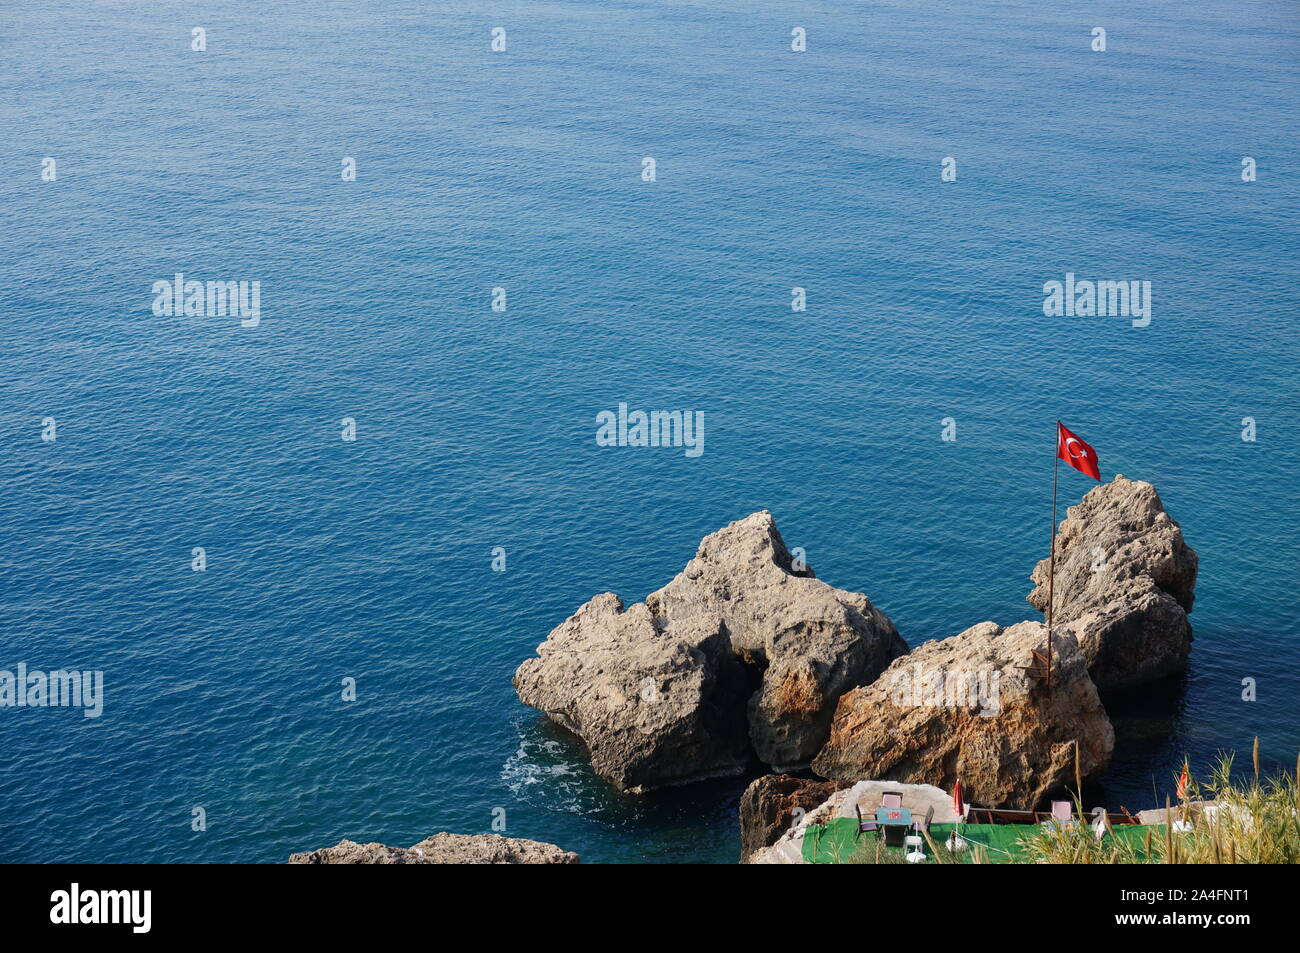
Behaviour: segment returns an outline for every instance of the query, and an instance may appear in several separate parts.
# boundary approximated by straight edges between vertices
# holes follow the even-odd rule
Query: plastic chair
[[[915,863],[924,862],[927,858],[923,848],[923,838],[918,834],[911,834],[906,836],[905,843],[907,850],[905,856],[905,860],[910,863]]]
[[[1074,824],[1072,805],[1070,801],[1053,801],[1051,804],[1051,819],[1045,823],[1050,825],[1067,826]]]

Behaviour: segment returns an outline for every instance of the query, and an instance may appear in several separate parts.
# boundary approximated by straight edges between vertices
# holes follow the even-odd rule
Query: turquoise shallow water
[[[0,708],[0,861],[272,861],[344,838],[408,845],[437,830],[486,831],[502,807],[512,834],[555,841],[593,861],[734,861],[736,781],[626,800],[594,780],[575,747],[515,700],[509,676],[553,626],[598,591],[638,600],[679,571],[703,534],[764,506],[826,581],[868,593],[913,644],[987,620],[1027,619],[1028,573],[1045,546],[1053,420],[1059,416],[1100,451],[1104,473],[1152,480],[1202,558],[1188,675],[1113,710],[1121,743],[1098,797],[1137,809],[1163,798],[1185,750],[1197,767],[1259,735],[1266,762],[1292,763],[1300,743],[1296,601],[1297,223],[1300,14],[1284,4],[945,4],[755,3],[736,13],[702,2],[221,5],[56,3],[6,9],[0,21],[0,195],[6,215],[0,250],[0,594],[0,665],[105,670],[105,713]],[[618,405],[705,412],[706,452],[596,447],[594,416]],[[1042,284],[1065,275],[1152,281],[1152,322],[1042,315]],[[178,271],[197,278],[261,280],[262,321],[153,315],[151,284]],[[1065,472],[1061,499],[1076,501],[1090,481]],[[788,51],[794,25],[808,29],[808,53]],[[958,159],[958,181],[939,182],[941,157]],[[1087,48],[1095,25],[1109,30],[1105,54]],[[207,28],[208,51],[188,49],[193,25]],[[191,547],[207,548],[207,572],[189,570]],[[790,311],[791,287],[807,288],[808,311]],[[489,51],[494,25],[507,27],[507,52]],[[357,158],[357,181],[340,181],[341,157]],[[642,157],[657,158],[657,182],[640,181]],[[58,181],[40,181],[43,157],[57,157]],[[957,442],[940,441],[941,418],[958,420]],[[1258,181],[1240,181],[1245,155],[1258,159]],[[342,417],[357,419],[358,440],[339,440]],[[508,311],[488,307],[495,286],[508,288]],[[340,701],[342,678],[357,679],[358,701]],[[1258,701],[1240,701],[1245,677],[1258,678]],[[39,438],[45,416],[59,422],[54,444]],[[507,549],[507,572],[490,570],[495,546]],[[1257,420],[1256,442],[1239,438],[1245,416]]]

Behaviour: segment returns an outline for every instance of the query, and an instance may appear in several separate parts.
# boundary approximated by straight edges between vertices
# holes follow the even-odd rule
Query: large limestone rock
[[[758,759],[780,771],[806,766],[825,741],[835,706],[842,693],[868,681],[907,649],[891,621],[862,594],[836,589],[817,579],[811,567],[796,568],[769,511],[761,511],[703,538],[696,555],[676,578],[646,599],[651,611],[670,627],[719,618],[734,653],[762,670],[761,687],[749,700],[749,733]]]
[[[1103,694],[1129,689],[1182,670],[1185,666],[1193,634],[1186,613],[1192,609],[1198,562],[1197,555],[1184,541],[1179,525],[1167,514],[1153,485],[1117,476],[1113,482],[1093,488],[1078,505],[1069,508],[1057,534],[1056,551],[1054,624],[1072,623],[1096,685]],[[1049,560],[1045,559],[1036,566],[1031,577],[1036,586],[1026,599],[1042,612],[1047,609]]]
[[[409,848],[396,848],[376,843],[360,844],[346,839],[334,846],[313,851],[291,854],[289,864],[578,864],[579,856],[548,843],[491,834],[471,835],[438,833]]]
[[[741,797],[739,808],[741,835],[741,863],[745,862],[756,852],[773,844],[785,834],[796,827],[805,815],[821,805],[841,786],[835,782],[801,778],[782,774],[772,774],[760,777],[751,783]]]
[[[578,736],[588,748],[594,770],[621,790],[638,793],[647,789],[742,773],[750,759],[744,716],[746,695],[743,665],[733,658],[718,617],[704,618],[665,628],[641,602],[625,610],[618,596],[608,593],[595,597],[551,633],[538,648],[538,657],[524,661],[513,679],[519,698]]]
[[[615,594],[599,595],[559,626],[517,670],[514,683],[520,698],[579,736],[589,749],[595,770],[622,790],[633,792],[715,776],[740,773],[752,755],[780,770],[805,766],[824,743],[836,702],[845,691],[868,681],[906,648],[891,622],[861,594],[837,590],[816,579],[811,569],[796,567],[768,512],[763,510],[707,536],[686,568],[666,586],[627,610]]]
[[[1032,651],[1045,649],[1046,626],[1032,621],[1005,628],[986,621],[948,639],[928,642],[893,663],[875,682],[846,694],[839,702],[828,743],[811,765],[820,776],[843,781],[867,778],[936,785],[949,790],[960,779],[966,802],[989,806],[1033,808],[1052,788],[1074,781],[1074,744],[1079,742],[1081,774],[1086,777],[1101,771],[1109,762],[1115,738],[1077,642],[1066,626],[1057,627],[1053,642],[1053,674],[1051,692],[1032,685],[1021,668],[1033,665]]]

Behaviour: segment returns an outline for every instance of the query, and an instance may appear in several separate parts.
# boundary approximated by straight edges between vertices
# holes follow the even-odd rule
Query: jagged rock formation
[[[553,631],[538,649],[538,657],[523,662],[513,680],[521,701],[539,709],[581,739],[588,749],[594,770],[621,790],[632,792],[743,772],[750,758],[745,722],[745,675],[742,664],[732,657],[725,632],[716,617],[665,629],[642,602],[625,611],[620,599],[610,592],[594,598]]]
[[[836,782],[799,778],[789,775],[772,774],[763,776],[752,782],[743,793],[739,807],[741,835],[741,863],[746,862],[752,854],[773,844],[796,825],[807,814],[825,802],[841,786]]]
[[[409,848],[396,848],[376,843],[362,844],[343,839],[338,845],[313,851],[291,854],[289,864],[578,864],[579,856],[548,843],[491,834],[469,835],[438,833]]]
[[[1089,492],[1060,525],[1056,554],[1054,666],[1051,693],[1035,687],[1022,671],[1045,641],[1044,626],[1030,621],[1006,629],[985,622],[949,639],[927,643],[910,655],[891,622],[863,595],[834,589],[793,560],[767,511],[756,513],[707,536],[683,571],[666,586],[627,610],[615,594],[598,595],[558,627],[514,675],[518,696],[576,734],[588,747],[595,770],[622,790],[634,792],[742,771],[753,756],[781,772],[808,766],[836,782],[870,778],[951,786],[960,777],[970,801],[988,806],[1034,806],[1052,789],[1074,781],[1074,742],[1078,741],[1083,776],[1101,771],[1109,760],[1115,739],[1098,694],[1129,688],[1182,669],[1189,651],[1197,559],[1151,485],[1120,477]],[[746,794],[745,851],[748,855],[803,805],[805,782],[762,778]],[[964,676],[987,696],[958,704],[928,700],[937,677],[942,695]],[[1030,603],[1047,607],[1047,560],[1035,567]]]
[[[872,678],[907,648],[891,621],[862,594],[836,589],[817,579],[811,568],[796,568],[769,512],[763,510],[707,536],[681,574],[645,601],[653,613],[671,626],[719,618],[728,636],[732,652],[763,669],[761,688],[749,700],[749,733],[758,759],[780,770],[805,766],[824,743],[836,702],[844,692]]]
[[[950,638],[925,643],[891,665],[875,682],[846,694],[839,702],[828,742],[811,766],[818,775],[843,782],[866,778],[930,784],[949,789],[960,779],[968,802],[989,806],[1033,807],[1053,788],[1074,781],[1074,744],[1079,742],[1081,775],[1093,775],[1108,765],[1115,737],[1074,635],[1059,626],[1053,639],[1053,680],[1050,694],[1032,686],[1021,667],[1033,665],[1032,651],[1045,648],[1046,628],[1041,624],[1027,621],[1005,629],[987,621]]]
[[[598,595],[557,628],[517,670],[514,681],[520,699],[578,735],[589,749],[595,770],[621,789],[632,792],[742,771],[751,753],[779,770],[806,765],[826,739],[835,705],[843,693],[869,680],[907,648],[891,622],[861,594],[837,590],[816,579],[811,570],[795,566],[769,512],[763,510],[707,536],[686,568],[666,586],[625,611],[618,595]]]
[[[1068,623],[1078,639],[1095,683],[1103,694],[1128,689],[1179,671],[1186,665],[1193,633],[1186,615],[1192,608],[1198,563],[1197,554],[1184,542],[1179,524],[1169,516],[1152,484],[1124,479],[1122,475],[1088,492],[1079,504],[1070,508],[1058,531],[1056,547],[1054,624]],[[1037,564],[1031,577],[1036,586],[1026,599],[1042,612],[1046,610],[1048,598],[1048,559]]]

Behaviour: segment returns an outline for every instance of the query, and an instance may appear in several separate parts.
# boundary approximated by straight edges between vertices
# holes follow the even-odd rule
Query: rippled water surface
[[[407,846],[438,830],[485,831],[504,807],[510,833],[559,843],[593,861],[734,861],[739,782],[716,782],[630,801],[595,780],[574,745],[517,702],[509,676],[555,624],[602,590],[636,601],[678,572],[703,534],[762,507],[831,584],[868,593],[913,645],[981,621],[1029,618],[1027,574],[1046,546],[1053,422],[1059,416],[1098,448],[1105,473],[1152,480],[1202,559],[1188,675],[1113,711],[1121,739],[1102,794],[1135,810],[1162,800],[1184,751],[1197,767],[1259,735],[1266,762],[1293,763],[1300,740],[1296,602],[1297,222],[1300,17],[1293,5],[1262,2],[1043,4],[798,3],[608,2],[185,4],[12,4],[0,18],[0,387],[0,667],[103,669],[107,687],[102,718],[56,709],[0,709],[0,861],[266,861],[348,838]],[[594,416],[618,405],[705,411],[705,453],[596,447]],[[1153,320],[1043,317],[1042,284],[1065,275],[1152,281]],[[154,316],[150,286],[175,274],[261,281],[261,326],[218,317]],[[1091,484],[1067,470],[1061,499],[1073,503]],[[941,157],[957,158],[958,181],[939,182]],[[788,50],[795,25],[808,29],[808,53]],[[494,25],[507,27],[508,51],[489,51]],[[1258,160],[1258,182],[1241,182],[1241,157]],[[1095,25],[1108,28],[1108,51],[1088,49]],[[489,309],[491,288],[508,289],[506,313]],[[790,311],[793,286],[807,288],[808,311]],[[207,29],[207,52],[189,50],[194,25]],[[1258,701],[1240,701],[1244,677],[1258,678]],[[190,571],[192,547],[206,548],[208,570]],[[339,179],[342,157],[357,159],[356,182]],[[959,422],[955,444],[938,439],[947,416]],[[57,182],[40,181],[45,156],[57,158]],[[340,440],[341,418],[357,420],[357,441]],[[645,156],[657,159],[657,182],[640,181]],[[496,546],[507,549],[507,572],[490,571]],[[1257,420],[1258,441],[1239,439],[1246,416]],[[53,416],[58,441],[41,441],[41,420]]]

